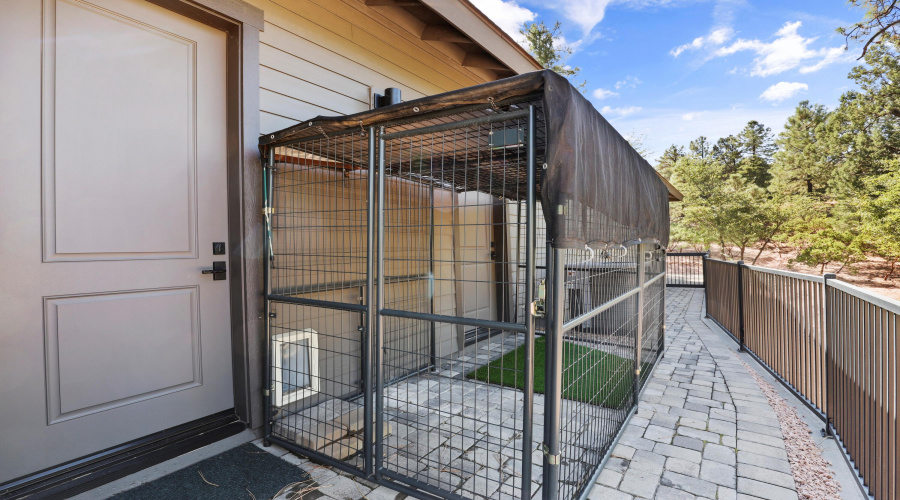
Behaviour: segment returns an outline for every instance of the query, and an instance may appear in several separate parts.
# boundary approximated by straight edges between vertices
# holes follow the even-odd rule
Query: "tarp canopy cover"
[[[280,131],[265,135],[259,140],[262,151],[313,136],[362,129],[400,120],[424,118],[430,114],[451,112],[456,108],[483,106],[489,110],[501,110],[505,102],[521,102],[525,98],[540,102],[543,115],[545,141],[539,155],[547,165],[541,173],[539,196],[547,224],[547,239],[556,248],[599,248],[655,240],[665,247],[669,237],[669,191],[650,164],[632,147],[567,79],[548,69],[345,116],[319,116]]]

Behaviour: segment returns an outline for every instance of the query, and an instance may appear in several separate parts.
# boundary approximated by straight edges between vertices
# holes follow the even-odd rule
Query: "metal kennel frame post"
[[[534,386],[535,319],[532,306],[534,302],[536,225],[536,186],[535,115],[534,105],[529,105],[528,110],[527,149],[526,207],[526,229],[525,264],[526,268],[525,281],[525,299],[524,324],[526,329],[525,350],[525,363],[523,409],[523,449],[522,486],[521,496],[522,500],[531,500],[531,482],[532,451],[530,447],[533,438]],[[517,231],[521,223],[517,221]]]
[[[376,212],[373,208],[376,190],[376,182],[370,174],[367,181],[366,245],[367,250],[366,261],[366,311],[365,350],[363,358],[363,367],[365,379],[365,397],[364,406],[368,409],[373,407],[374,394],[373,377],[373,371],[371,366],[367,366],[367,362],[378,350],[375,344],[378,330],[376,309],[370,306],[376,302],[375,278],[377,265],[374,258],[374,251],[376,243],[375,231]],[[365,438],[364,470],[367,477],[374,475],[375,468],[372,447],[374,424],[372,411],[365,411]],[[369,172],[375,172],[374,165],[376,155],[376,142],[375,127],[368,127],[368,154]]]
[[[546,407],[544,428],[545,432],[543,468],[544,472],[543,500],[556,500],[559,496],[559,483],[561,454],[560,447],[560,422],[562,391],[563,348],[563,322],[565,315],[565,306],[563,298],[565,278],[564,251],[552,248],[548,242],[548,277],[550,282],[547,311],[549,318],[547,329]]]

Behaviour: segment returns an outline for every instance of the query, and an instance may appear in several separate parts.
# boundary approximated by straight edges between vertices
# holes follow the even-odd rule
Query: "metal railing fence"
[[[754,357],[825,422],[823,432],[836,438],[863,491],[878,500],[900,498],[900,459],[900,423],[897,393],[900,380],[897,351],[897,336],[900,329],[900,303],[837,280],[833,274],[817,276],[704,258],[706,302],[706,315],[732,336],[742,350]]]
[[[708,252],[671,252],[665,254],[667,273],[666,287],[692,287],[701,288],[704,286],[703,275],[703,259],[708,256]]]

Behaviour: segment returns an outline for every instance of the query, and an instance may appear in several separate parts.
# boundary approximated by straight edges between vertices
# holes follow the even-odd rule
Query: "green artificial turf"
[[[633,389],[633,361],[598,350],[563,341],[563,364],[566,368],[563,374],[563,398],[614,408],[623,407],[631,396]],[[467,374],[468,378],[508,387],[524,388],[525,347],[521,346],[515,350]],[[534,392],[545,394],[545,363],[546,343],[545,338],[541,337],[535,340],[534,381]]]

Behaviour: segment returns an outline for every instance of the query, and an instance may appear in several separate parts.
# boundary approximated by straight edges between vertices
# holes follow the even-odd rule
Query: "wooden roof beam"
[[[493,57],[485,54],[468,53],[463,60],[462,65],[466,67],[472,67],[493,70],[507,71],[509,68],[505,65]]]
[[[417,7],[423,5],[417,0],[365,0],[365,5],[372,7]]]
[[[454,27],[449,25],[426,25],[420,37],[424,41],[447,42],[463,44],[476,44],[473,40]]]

